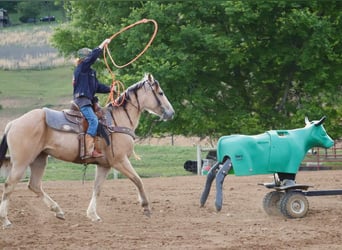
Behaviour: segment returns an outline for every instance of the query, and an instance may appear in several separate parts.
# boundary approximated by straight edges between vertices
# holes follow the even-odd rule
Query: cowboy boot
[[[95,138],[88,134],[86,134],[85,137],[86,146],[86,150],[85,157],[83,158],[88,158],[92,157],[94,158],[103,157],[104,155],[98,152],[94,149],[95,147],[95,142],[94,140]]]

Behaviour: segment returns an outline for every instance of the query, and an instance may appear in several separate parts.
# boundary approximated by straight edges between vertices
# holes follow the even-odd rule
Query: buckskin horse
[[[42,179],[49,155],[64,161],[78,163],[88,163],[97,164],[92,196],[87,211],[87,217],[94,221],[101,221],[95,209],[101,186],[104,182],[111,168],[115,168],[132,181],[138,189],[138,196],[145,215],[150,216],[151,212],[148,199],[145,192],[142,180],[130,163],[129,158],[134,152],[134,130],[137,128],[142,111],[147,111],[158,116],[164,121],[172,119],[174,115],[174,110],[157,81],[151,74],[146,74],[142,80],[128,88],[118,97],[117,101],[120,105],[107,104],[102,110],[105,115],[113,125],[113,130],[108,134],[109,146],[104,138],[100,138],[97,143],[105,157],[99,158],[91,158],[83,160],[80,157],[79,134],[72,131],[63,131],[52,128],[47,124],[47,109],[35,109],[8,123],[5,129],[0,148],[0,170],[7,173],[7,178],[5,182],[0,207],[0,217],[4,228],[11,226],[8,216],[8,209],[10,196],[16,185],[20,180],[29,166],[31,171],[28,188],[39,196],[44,202],[55,214],[57,218],[64,219],[64,213],[61,208],[42,188]],[[63,111],[49,110],[56,113]],[[5,156],[8,150],[10,156]]]

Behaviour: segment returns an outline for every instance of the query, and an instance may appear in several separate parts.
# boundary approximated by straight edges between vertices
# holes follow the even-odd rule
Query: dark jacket
[[[96,101],[95,94],[98,93],[110,93],[110,87],[106,86],[98,81],[96,75],[96,71],[91,68],[91,66],[97,59],[102,51],[100,48],[95,48],[76,68],[74,71],[73,85],[74,89],[73,94],[74,100],[79,107],[91,104]]]

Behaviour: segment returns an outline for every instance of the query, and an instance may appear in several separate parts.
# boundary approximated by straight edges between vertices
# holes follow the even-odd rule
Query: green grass
[[[136,145],[135,148],[136,153],[141,157],[141,160],[137,160],[131,157],[131,163],[141,178],[157,177],[165,177],[178,176],[193,175],[193,173],[189,172],[184,169],[184,163],[188,160],[196,160],[196,147],[165,146]],[[79,164],[64,162],[51,157],[48,161],[48,163],[43,180],[55,181],[60,180],[93,180],[95,175],[95,165],[90,164],[86,166]],[[108,179],[114,179],[114,169],[108,174]],[[120,173],[118,173],[118,178],[127,178]],[[28,180],[29,173],[28,171],[24,180]],[[4,178],[0,178],[0,182],[4,182]]]
[[[164,146],[136,145],[135,148],[136,153],[141,157],[141,160],[137,160],[131,157],[130,161],[137,172],[142,178],[157,177],[167,177],[174,176],[193,175],[184,169],[184,162],[190,159],[195,161],[196,157],[196,147]],[[86,167],[80,164],[76,164],[64,162],[51,158],[49,161],[44,178],[44,180],[81,180],[85,177],[85,180],[94,180],[95,166],[91,164]],[[113,178],[114,171],[111,171],[108,178]],[[118,173],[118,178],[126,178],[120,173]]]
[[[186,175],[191,175],[191,173],[184,170],[184,165],[185,161],[190,160],[196,160],[196,147],[166,146],[158,146],[136,145],[135,150],[138,155],[142,157],[140,161],[133,159],[131,161],[136,170],[140,176],[145,177],[173,176]]]
[[[48,107],[53,107],[57,109],[63,108],[69,105],[70,100],[72,100],[72,86],[71,82],[72,76],[72,67],[62,67],[49,70],[37,71],[29,71],[25,70],[15,71],[0,71],[1,76],[0,79],[0,102],[2,109],[0,107],[0,117],[11,115],[11,116],[24,113],[35,108]]]

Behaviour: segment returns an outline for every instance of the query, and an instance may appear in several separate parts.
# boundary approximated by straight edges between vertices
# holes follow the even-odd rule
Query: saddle
[[[46,108],[42,108],[45,112],[46,116],[46,122],[48,126],[56,130],[67,132],[76,133],[85,133],[88,127],[88,122],[80,111],[78,106],[72,101],[70,109],[66,109],[61,111],[57,111],[52,109]],[[104,118],[102,109],[100,107],[95,109],[94,110],[99,120],[99,123],[103,124],[104,126],[109,127],[113,124],[107,124],[107,119]]]
[[[79,134],[80,154],[81,159],[85,153],[84,149],[85,147],[85,135],[88,128],[88,122],[80,111],[78,105],[71,101],[71,105],[70,109],[66,109],[61,111],[58,111],[43,107],[46,117],[46,124],[51,128],[60,131],[74,133]],[[136,136],[130,128],[114,126],[111,116],[110,112],[106,109],[101,108],[97,103],[93,107],[95,113],[99,120],[99,123],[97,131],[97,136],[104,138],[109,147],[110,143],[109,135],[114,132],[119,133],[124,133],[129,135],[133,137],[134,140]]]

